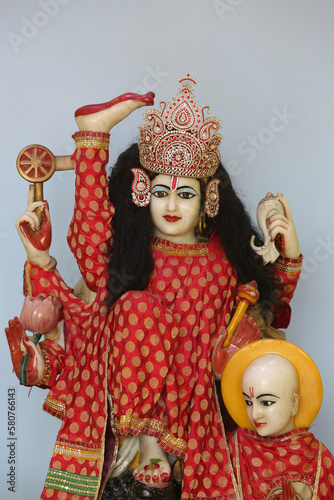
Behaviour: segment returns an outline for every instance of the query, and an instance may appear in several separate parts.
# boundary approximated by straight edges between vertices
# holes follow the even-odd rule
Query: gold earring
[[[202,214],[199,219],[197,229],[198,227],[198,233],[202,235],[204,235],[206,231],[207,227],[206,228],[205,214]]]

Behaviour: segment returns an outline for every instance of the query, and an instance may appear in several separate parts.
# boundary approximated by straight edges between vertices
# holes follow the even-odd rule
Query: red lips
[[[181,217],[166,215],[162,217],[168,222],[175,222],[181,219]]]

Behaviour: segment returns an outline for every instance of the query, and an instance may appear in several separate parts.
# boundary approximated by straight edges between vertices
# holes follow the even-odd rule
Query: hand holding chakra
[[[15,225],[21,240],[26,251],[28,260],[33,263],[43,267],[47,266],[52,260],[49,253],[49,249],[51,244],[52,231],[48,203],[45,201],[32,202],[33,190],[30,188],[28,198],[28,204],[26,212],[18,218]],[[42,215],[41,220],[36,211],[39,209],[42,210]]]

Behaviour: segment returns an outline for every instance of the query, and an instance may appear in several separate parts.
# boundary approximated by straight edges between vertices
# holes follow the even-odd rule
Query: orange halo
[[[315,364],[308,354],[295,345],[284,340],[268,339],[253,342],[243,347],[232,356],[228,362],[222,376],[221,385],[222,392],[225,405],[229,413],[233,419],[240,427],[245,428],[254,429],[247,415],[246,406],[242,391],[242,379],[244,371],[250,363],[259,357],[266,354],[275,354],[280,355],[289,360],[296,369],[299,379],[299,407],[295,419],[296,427],[309,427],[317,415],[321,405],[323,392],[320,374]]]

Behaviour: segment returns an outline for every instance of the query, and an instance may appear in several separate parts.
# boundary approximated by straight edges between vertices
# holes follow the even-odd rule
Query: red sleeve
[[[275,263],[268,268],[270,273],[275,274],[275,279],[278,285],[274,301],[273,312],[275,316],[272,326],[275,328],[287,328],[290,322],[291,316],[291,308],[289,304],[292,299],[297,286],[301,271],[303,257],[301,255],[299,259],[290,259],[279,257]]]
[[[48,271],[40,267],[29,262],[26,262],[24,270],[24,294],[33,297],[39,295],[56,297],[62,305],[63,309],[64,318],[72,338],[82,338],[84,334],[82,327],[83,323],[89,318],[94,303],[88,304],[83,301],[74,295],[72,289],[67,286],[56,269]]]
[[[88,287],[95,292],[101,287],[105,287],[107,280],[107,264],[111,241],[111,221],[114,210],[108,199],[107,190],[108,182],[106,172],[106,168],[108,161],[108,150],[106,144],[109,140],[109,134],[96,134],[88,132],[80,132],[74,135],[77,148],[72,158],[76,173],[74,214],[68,231],[68,244],[77,261],[81,273]]]
[[[79,304],[80,302],[72,293],[71,289],[67,287],[56,269],[49,271],[27,261],[24,267],[23,291],[25,296],[33,297],[40,295],[45,297],[50,296],[54,296],[60,301],[64,308],[63,313],[66,311],[68,317],[73,306],[73,300]],[[45,367],[45,372],[43,380],[37,385],[42,388],[49,388],[53,386],[64,366],[66,353],[57,343],[49,339],[45,339],[39,343],[44,357]]]
[[[63,370],[67,356],[73,351],[73,344],[82,341],[85,331],[82,324],[91,317],[91,310],[95,303],[87,304],[75,296],[70,288],[64,282],[56,269],[48,271],[30,262],[26,262],[24,270],[24,294],[33,297],[38,295],[45,296],[53,296],[57,298],[63,307],[62,311],[64,316],[66,335],[66,352],[55,342],[49,339],[46,339],[39,343],[43,353],[45,362],[45,375],[39,386],[43,388],[52,387],[55,383],[59,374]]]
[[[64,350],[56,343],[51,340],[47,339],[40,342],[39,345],[41,347],[44,358],[45,364],[45,370],[44,377],[38,385],[42,388],[48,388],[52,387],[55,383],[59,374],[62,370],[64,366],[66,354]]]
[[[24,265],[24,271],[23,290],[24,296],[34,297],[41,295],[45,297],[50,296],[56,297],[66,310],[73,303],[80,305],[84,303],[74,295],[72,289],[67,286],[56,269],[49,271],[28,261]]]

